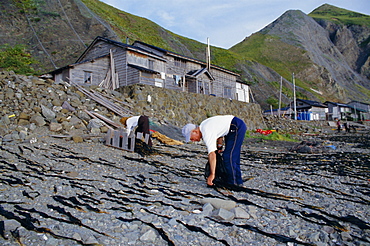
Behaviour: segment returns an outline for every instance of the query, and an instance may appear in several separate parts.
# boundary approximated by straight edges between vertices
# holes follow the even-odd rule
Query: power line
[[[84,3],[79,4],[81,5],[92,15],[90,16],[92,16],[102,25],[110,31],[114,33],[114,32],[109,25],[106,24],[108,23],[103,22],[100,17],[95,14],[95,13],[91,11],[91,9],[87,7]],[[82,1],[78,1],[78,3],[76,0],[76,4],[78,4]]]
[[[61,3],[60,0],[58,0],[58,2],[63,12],[66,17],[67,21],[69,25],[76,35],[81,42],[84,46],[85,48],[87,47],[76,31],[72,25]]]
[[[26,13],[26,11],[27,10],[23,9],[25,13],[25,16],[29,25],[31,28],[38,42],[42,48],[49,58],[55,69],[57,68],[57,67],[54,62],[52,58],[43,45],[38,36],[36,32],[31,24],[31,23]]]

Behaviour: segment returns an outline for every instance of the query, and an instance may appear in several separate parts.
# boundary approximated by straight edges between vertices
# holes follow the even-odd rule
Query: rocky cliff
[[[369,27],[365,25],[346,25],[322,19],[315,19],[298,10],[291,10],[286,12],[279,18],[259,32],[247,38],[241,43],[231,48],[235,52],[248,54],[248,49],[252,48],[258,36],[265,50],[260,51],[262,57],[269,52],[273,53],[266,58],[265,64],[271,64],[274,69],[283,75],[288,70],[291,74],[295,73],[295,77],[298,82],[298,88],[305,89],[301,96],[309,99],[322,101],[327,100],[346,102],[352,100],[369,101],[369,79],[368,75],[369,65],[368,59],[369,55],[369,47],[368,40],[370,33]],[[286,68],[281,68],[279,64],[287,64]],[[276,74],[272,79],[277,81]],[[265,77],[270,76],[266,72]]]

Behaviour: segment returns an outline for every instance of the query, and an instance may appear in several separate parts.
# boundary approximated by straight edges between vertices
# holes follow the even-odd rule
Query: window
[[[91,84],[92,80],[92,72],[88,71],[84,71],[84,83],[89,84]]]
[[[228,98],[232,99],[232,91],[231,87],[224,87],[224,98]]]
[[[181,86],[181,79],[182,79],[180,75],[173,75],[174,81],[175,84],[179,86]]]
[[[175,66],[178,67],[185,68],[186,66],[186,61],[183,60],[179,58],[174,58]]]

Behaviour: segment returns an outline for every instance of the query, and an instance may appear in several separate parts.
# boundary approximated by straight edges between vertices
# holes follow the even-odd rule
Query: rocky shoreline
[[[100,137],[92,138],[80,144],[68,139],[43,136],[35,143],[14,141],[3,142],[1,149],[0,215],[2,234],[0,241],[2,245],[234,245],[370,245],[369,202],[369,149],[356,147],[355,143],[347,143],[319,154],[290,153],[289,149],[297,143],[246,139],[242,153],[242,171],[245,179],[244,188],[238,191],[207,188],[202,174],[206,160],[205,147],[201,144],[189,144],[170,146],[155,142],[154,148],[159,154],[143,156],[136,153],[105,146]],[[221,204],[233,202],[233,206],[223,210],[217,208],[217,203],[204,203],[204,199],[218,199]],[[310,135],[306,140],[314,141]]]
[[[0,219],[0,245],[230,245],[370,245],[369,203],[370,172],[369,168],[370,146],[368,128],[359,129],[357,133],[337,133],[325,122],[300,122],[277,118],[264,118],[269,128],[292,134],[296,142],[272,141],[255,138],[246,138],[242,149],[241,160],[245,187],[236,190],[207,188],[203,175],[204,167],[207,161],[205,147],[201,144],[165,145],[154,139],[153,154],[142,154],[122,150],[104,145],[104,138],[109,127],[102,120],[94,119],[85,111],[96,112],[116,122],[120,121],[119,116],[90,99],[74,87],[64,84],[56,84],[46,79],[3,73],[0,77],[0,101],[1,105],[0,132]],[[181,129],[153,117],[151,128],[177,140],[182,140]],[[122,99],[119,103],[130,103],[117,92],[97,89],[102,93]]]

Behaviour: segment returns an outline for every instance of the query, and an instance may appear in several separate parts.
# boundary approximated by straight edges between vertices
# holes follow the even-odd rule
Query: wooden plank
[[[122,125],[115,122],[107,118],[106,117],[95,112],[90,112],[92,111],[88,112],[93,115],[107,123],[117,128],[122,128]],[[110,126],[106,125],[108,128],[112,128]]]
[[[150,134],[145,134],[144,141],[147,145],[149,141]]]
[[[120,129],[120,132],[123,138],[122,139],[122,144],[123,148],[130,150],[129,146],[128,145],[128,138],[129,140],[127,132],[123,129]]]
[[[119,142],[120,136],[119,131],[117,131],[115,130],[113,135],[113,139],[112,144],[114,147],[119,147]]]

